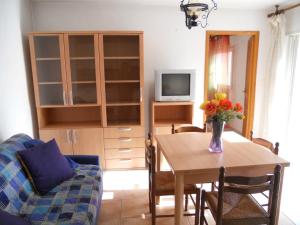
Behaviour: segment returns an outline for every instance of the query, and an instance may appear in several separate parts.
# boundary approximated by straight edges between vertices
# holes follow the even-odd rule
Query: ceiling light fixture
[[[202,0],[182,0],[180,6],[181,12],[182,10],[185,14],[186,19],[185,20],[186,26],[190,29],[193,27],[200,25],[203,29],[204,28],[206,27],[208,23],[207,21],[210,14],[212,10],[217,10],[217,3],[213,0],[209,0],[213,3],[212,4],[211,8],[207,3],[199,2]]]

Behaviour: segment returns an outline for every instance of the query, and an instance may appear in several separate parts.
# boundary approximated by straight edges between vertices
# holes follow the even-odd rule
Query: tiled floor
[[[150,225],[151,223],[148,204],[148,175],[147,171],[140,170],[138,171],[110,171],[104,173],[104,190],[102,206],[100,217],[98,225]],[[174,213],[174,199],[170,196],[166,197],[163,197],[159,206],[157,206],[157,213],[170,214]],[[157,225],[174,225],[174,217],[169,218],[157,218]],[[280,225],[294,225],[288,218],[281,214]],[[184,217],[184,225],[194,225],[194,217],[190,216],[188,217]],[[208,211],[207,213],[207,217],[209,224],[215,224]],[[194,207],[190,203],[189,211],[192,212]]]

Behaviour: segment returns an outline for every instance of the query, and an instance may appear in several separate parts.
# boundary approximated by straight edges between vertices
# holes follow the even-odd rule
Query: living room
[[[274,214],[275,222],[269,224],[300,224],[297,206],[300,199],[297,194],[299,163],[299,155],[297,151],[297,128],[299,123],[297,101],[299,94],[297,90],[300,58],[299,31],[300,7],[299,2],[286,0],[250,1],[226,0],[186,0],[182,1],[166,0],[161,1],[155,0],[5,0],[0,3],[1,44],[0,63],[0,88],[1,92],[0,121],[0,153],[10,149],[20,150],[19,141],[37,145],[42,141],[53,145],[60,155],[68,155],[67,160],[73,170],[79,171],[79,178],[83,173],[77,164],[99,164],[83,168],[93,171],[86,182],[94,182],[99,188],[92,198],[96,202],[91,209],[90,222],[83,223],[67,214],[50,223],[49,210],[54,207],[39,209],[39,218],[28,210],[33,208],[23,201],[10,209],[8,203],[13,201],[0,181],[0,210],[28,220],[33,224],[96,224],[100,225],[141,224],[199,224],[201,219],[201,204],[196,204],[197,193],[188,197],[188,209],[184,208],[183,191],[180,187],[180,175],[175,179],[177,166],[175,154],[168,155],[168,147],[175,149],[182,144],[186,149],[197,150],[192,143],[194,132],[173,133],[181,127],[192,126],[199,128],[195,145],[202,146],[197,140],[207,137],[208,144],[203,144],[203,154],[216,165],[210,179],[199,176],[195,186],[198,191],[210,191],[211,182],[219,186],[219,167],[231,168],[235,166],[240,175],[246,175],[250,163],[256,163],[256,168],[272,164],[272,173],[276,164],[281,164],[281,181],[283,188],[278,188],[279,198]],[[172,195],[156,197],[154,203],[148,197],[151,187],[151,170],[147,162],[149,137],[156,151],[156,173],[173,171]],[[225,142],[220,153],[209,153],[209,145],[214,127],[208,123],[212,117],[210,106],[220,107],[220,102],[228,98],[233,105],[229,111],[234,116],[223,119],[226,123],[221,140]],[[36,183],[31,181],[32,171],[26,172],[17,153],[15,159],[26,179],[26,193],[38,202],[40,192],[36,193]],[[231,151],[227,146],[245,142],[251,153],[242,167],[238,153],[233,153],[233,160],[226,161]],[[199,170],[205,161],[202,155],[195,153],[180,168]],[[276,154],[255,153],[260,143],[254,143],[257,137],[269,140]],[[179,92],[188,92],[183,99],[175,89],[165,89],[159,83],[168,82],[171,87],[179,87]],[[215,224],[215,216],[206,209],[205,214],[208,224]],[[149,213],[153,204],[157,215],[168,214],[166,218],[153,218],[154,213]],[[163,99],[164,92],[175,91],[172,98]],[[75,176],[66,182],[72,186],[78,183]],[[10,144],[6,140],[14,135],[18,135]],[[201,3],[207,4],[208,9],[201,11]],[[184,142],[184,134],[191,143]],[[5,173],[0,164],[1,177]],[[169,145],[165,144],[167,139],[173,142]],[[222,74],[222,78],[216,78],[218,73]],[[163,78],[172,73],[172,78]],[[5,202],[1,197],[5,191]],[[51,142],[53,137],[58,146]],[[18,133],[29,135],[20,137]]]

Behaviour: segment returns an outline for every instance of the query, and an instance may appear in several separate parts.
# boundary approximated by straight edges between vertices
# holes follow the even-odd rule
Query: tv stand
[[[153,101],[152,104],[152,112],[151,116],[152,120],[152,131],[153,135],[164,134],[171,134],[172,128],[172,124],[174,124],[175,128],[180,126],[187,125],[191,125],[193,122],[193,107],[194,103],[192,102],[163,102]]]

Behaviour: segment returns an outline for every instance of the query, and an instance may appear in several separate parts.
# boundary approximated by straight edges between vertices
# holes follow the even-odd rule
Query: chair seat
[[[156,194],[159,195],[174,195],[175,191],[175,177],[171,171],[162,171],[156,173]],[[187,194],[195,194],[198,190],[196,185],[189,184],[184,186],[184,193]]]
[[[233,220],[247,218],[264,218],[268,217],[267,212],[259,205],[257,203],[254,198],[250,195],[226,192],[224,193],[223,214],[223,219],[226,220]],[[218,193],[216,192],[208,192],[207,195],[207,202],[211,210],[214,217],[216,216],[217,212]]]

